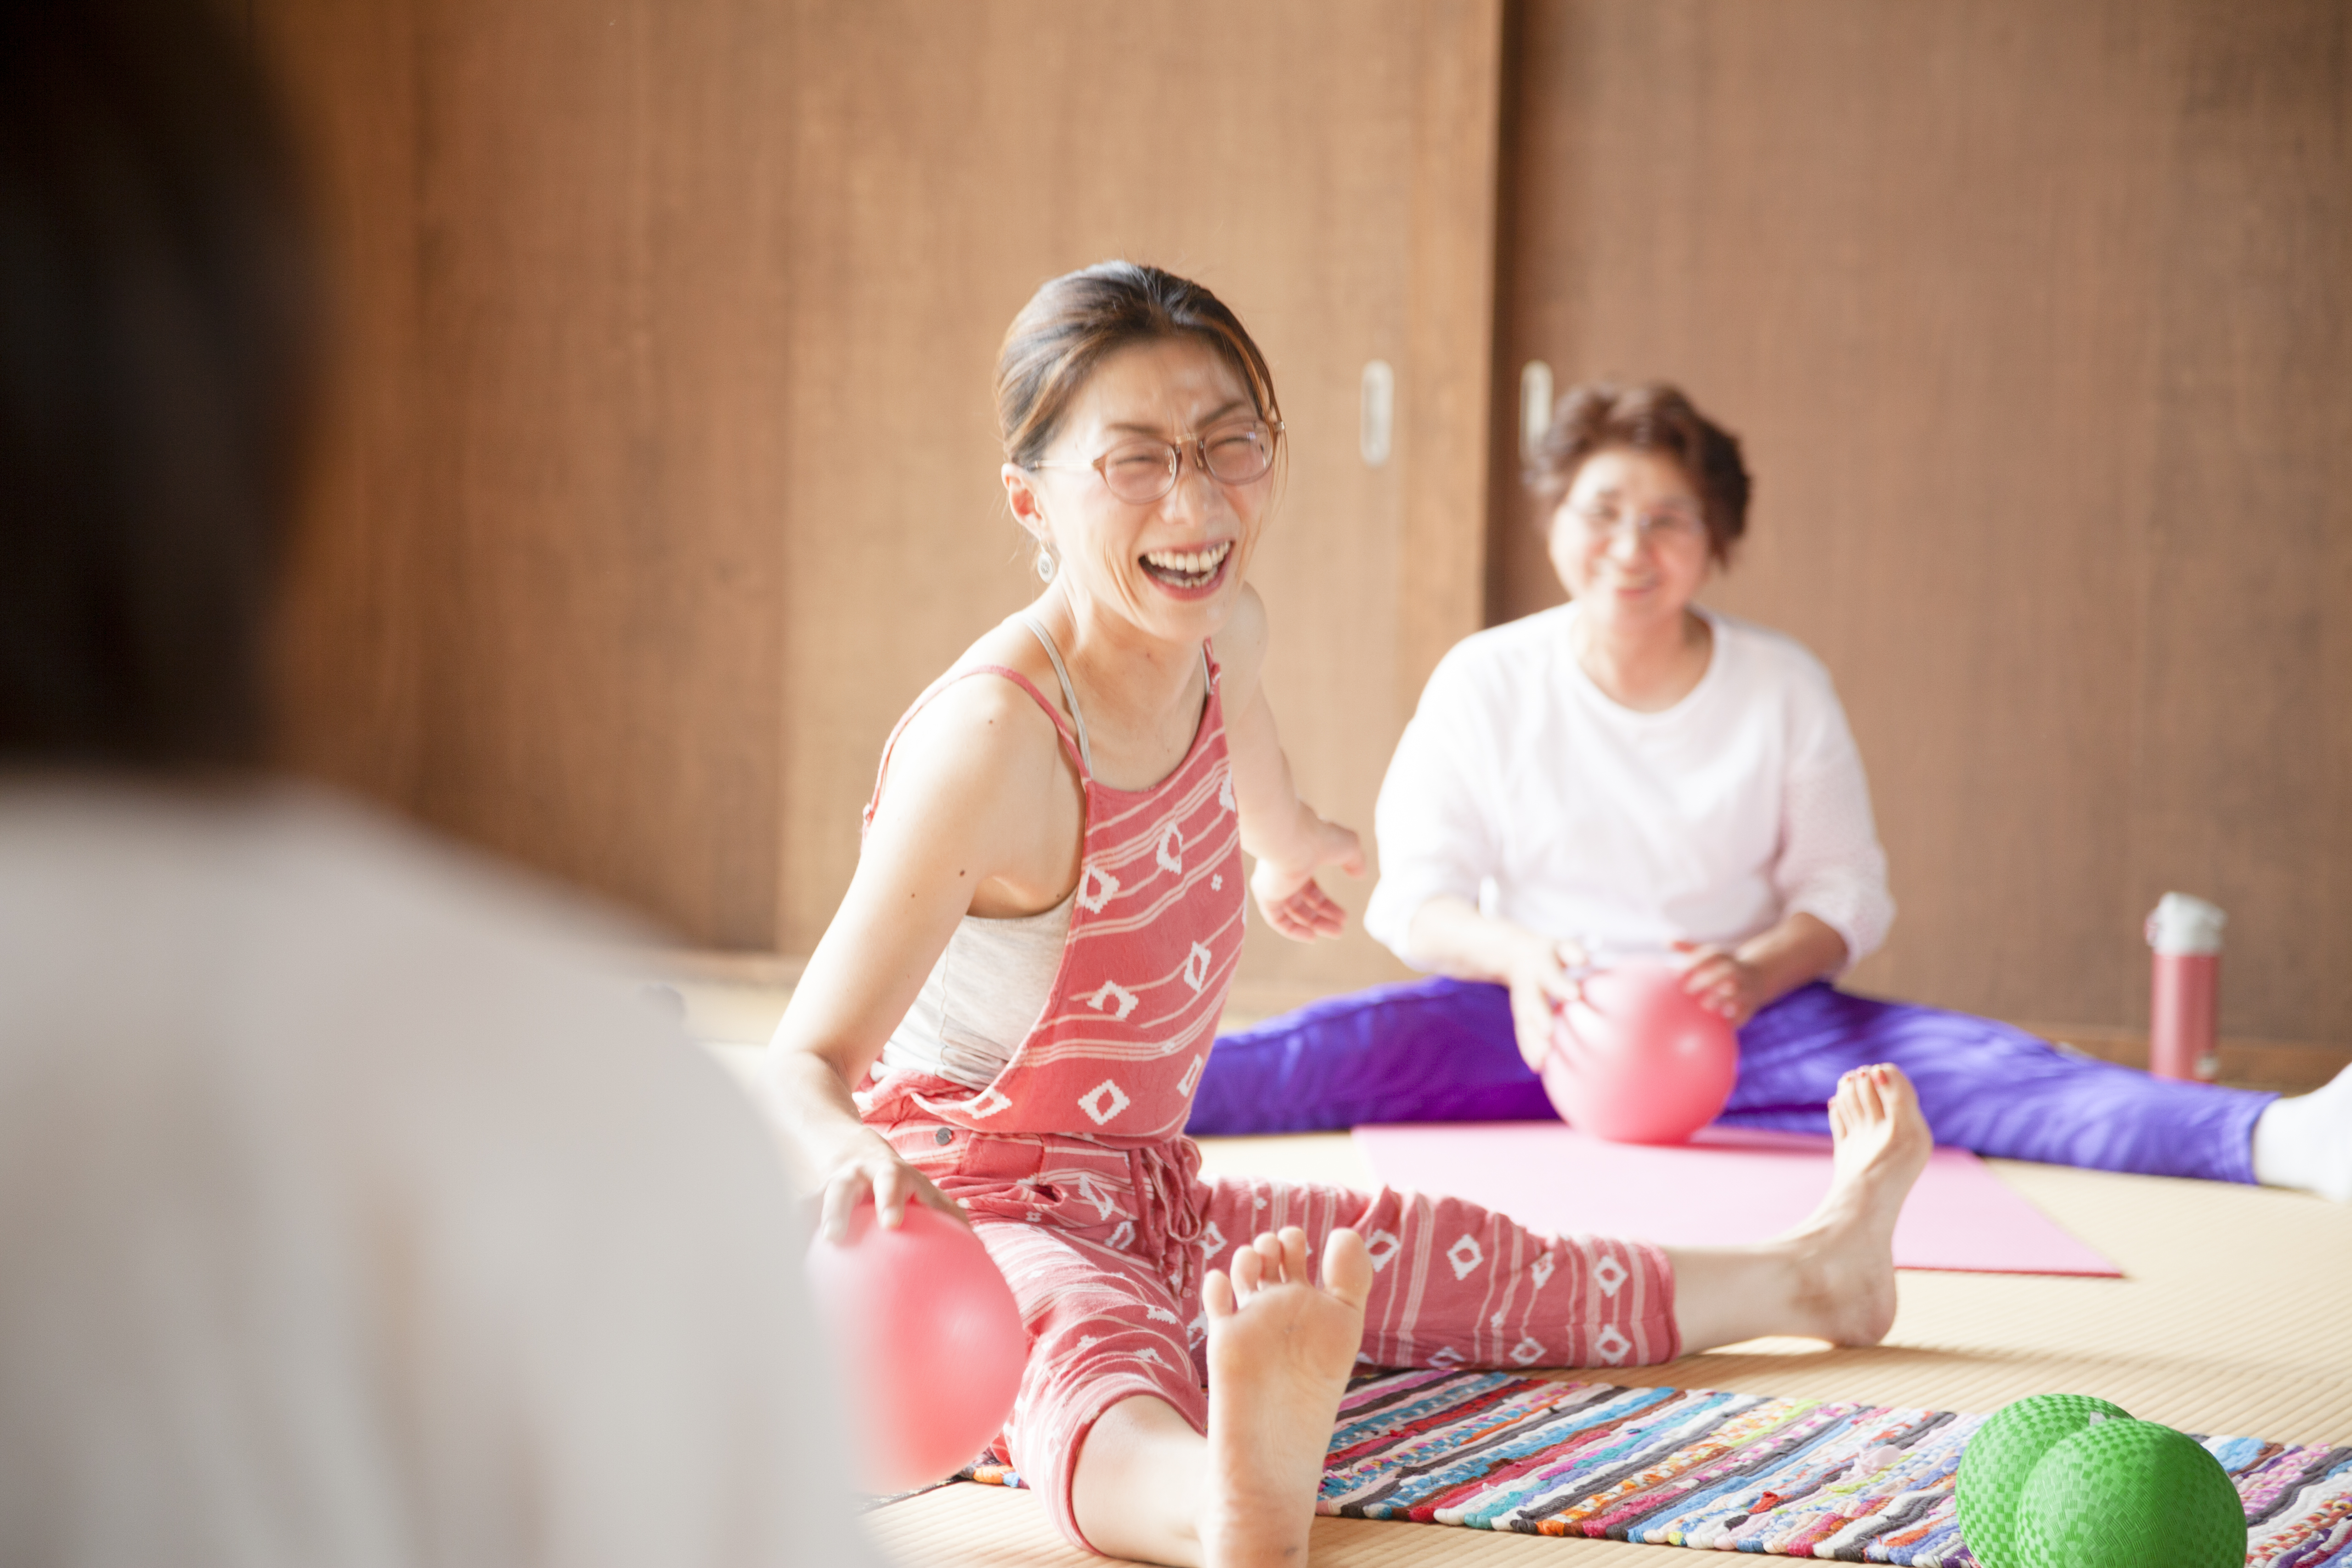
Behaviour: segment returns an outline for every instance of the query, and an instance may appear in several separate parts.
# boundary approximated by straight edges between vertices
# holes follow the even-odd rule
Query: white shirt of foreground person
[[[1412,917],[1429,897],[1451,893],[1535,931],[1577,940],[1600,957],[1663,951],[1676,940],[1734,945],[1796,912],[1812,913],[1844,938],[1850,964],[1881,944],[1894,915],[1862,763],[1826,669],[1791,637],[1705,610],[1714,637],[1710,663],[1697,685],[1670,710],[1638,713],[1610,700],[1580,668],[1570,634],[1579,609],[1573,603],[1474,635],[1449,651],[1431,678],[1384,779],[1375,811],[1381,879],[1365,915],[1368,931],[1403,957]]]
[[[800,1290],[801,1230],[775,1151],[739,1089],[580,957],[585,924],[546,899],[353,810],[284,789],[206,799],[116,786],[0,785],[0,1552],[11,1564],[371,1568],[374,1565],[828,1564],[869,1563],[843,1476],[841,1423]]]

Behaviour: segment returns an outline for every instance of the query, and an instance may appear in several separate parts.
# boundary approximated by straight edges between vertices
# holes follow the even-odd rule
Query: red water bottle
[[[2150,1072],[2167,1079],[2210,1080],[2217,1069],[2218,967],[2226,913],[2210,902],[2179,892],[2168,892],[2147,921],[2146,934],[2153,952],[2150,1037]]]

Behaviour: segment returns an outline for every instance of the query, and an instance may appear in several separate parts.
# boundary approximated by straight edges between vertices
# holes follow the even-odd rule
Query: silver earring
[[[1041,546],[1035,557],[1035,571],[1041,582],[1050,584],[1055,574],[1056,563],[1050,551]]]

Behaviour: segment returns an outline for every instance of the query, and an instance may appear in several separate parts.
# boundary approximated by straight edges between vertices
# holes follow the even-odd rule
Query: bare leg
[[[1304,1563],[1315,1495],[1341,1395],[1359,1351],[1373,1268],[1360,1239],[1352,1229],[1335,1229],[1326,1239],[1319,1286],[1307,1268],[1305,1232],[1291,1226],[1235,1253],[1232,1279],[1212,1270],[1202,1288],[1209,1321],[1209,1433],[1200,1437],[1165,1402],[1144,1396],[1123,1401],[1097,1420],[1078,1456],[1071,1499],[1079,1529],[1098,1552],[1192,1568],[1237,1568]]]
[[[1891,1330],[1897,1303],[1890,1238],[1903,1202],[1932,1152],[1932,1138],[1907,1079],[1893,1066],[1878,1065],[1845,1073],[1829,1107],[1835,1148],[1832,1185],[1821,1205],[1801,1226],[1771,1241],[1738,1248],[1667,1248],[1675,1275],[1676,1320],[1685,1354],[1765,1335],[1808,1335],[1840,1344],[1874,1344]]]

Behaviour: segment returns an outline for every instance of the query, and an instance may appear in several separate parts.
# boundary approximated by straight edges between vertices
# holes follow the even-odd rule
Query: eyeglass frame
[[[1142,437],[1118,443],[1088,463],[1065,462],[1039,459],[1024,466],[1033,470],[1095,471],[1114,498],[1129,505],[1149,505],[1162,500],[1177,489],[1188,450],[1196,470],[1218,483],[1229,485],[1254,484],[1272,472],[1286,422],[1252,416],[1245,423],[1266,431],[1266,468],[1247,479],[1228,479],[1217,475],[1207,460],[1207,441],[1213,430],[1195,434],[1180,442],[1160,441]],[[1132,499],[1120,495],[1108,479],[1106,465],[1113,454],[1131,446],[1158,446],[1169,454],[1165,486],[1149,498]],[[1221,424],[1215,431],[1228,427]]]
[[[1641,511],[1627,511],[1604,523],[1586,507],[1566,502],[1559,510],[1570,514],[1588,535],[1596,542],[1614,542],[1631,522],[1637,542],[1649,543],[1675,540],[1706,542],[1710,534],[1704,516],[1679,510],[1655,509]]]

